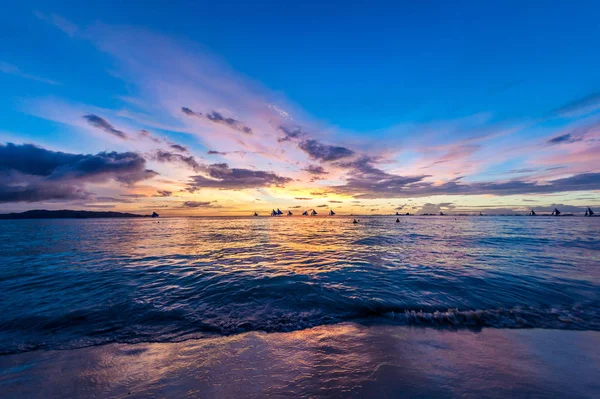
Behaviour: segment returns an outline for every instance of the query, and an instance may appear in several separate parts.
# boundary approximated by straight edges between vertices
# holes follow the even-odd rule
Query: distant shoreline
[[[153,215],[142,215],[138,214],[109,211],[94,211],[72,210],[58,210],[54,211],[50,210],[31,210],[24,212],[18,213],[0,214],[0,220],[40,219],[79,219],[102,218],[151,218]]]

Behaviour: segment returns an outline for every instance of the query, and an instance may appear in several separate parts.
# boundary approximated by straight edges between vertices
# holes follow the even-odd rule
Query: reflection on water
[[[4,288],[0,292],[0,354],[46,348],[70,348],[112,342],[175,341],[251,331],[287,331],[352,320],[356,322],[478,328],[485,326],[600,330],[600,218],[453,217],[405,217],[395,224],[395,217],[365,217],[356,225],[347,217],[287,217],[278,218],[180,218],[153,220],[46,220],[0,221],[0,282]]]
[[[377,398],[416,397],[598,397],[600,390],[596,374],[600,366],[600,353],[596,349],[600,339],[598,332],[543,330],[508,330],[486,329],[479,333],[390,326],[366,326],[344,323],[288,333],[251,333],[176,343],[146,343],[131,345],[108,345],[70,351],[41,351],[1,357],[0,390],[9,397],[37,397],[52,398],[75,397],[174,397],[232,398],[295,397],[354,397]]]

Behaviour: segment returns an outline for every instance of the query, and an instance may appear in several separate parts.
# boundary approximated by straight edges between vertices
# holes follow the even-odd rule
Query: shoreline
[[[538,329],[505,329],[485,328],[479,331],[384,325],[365,326],[353,323],[341,323],[285,333],[248,332],[226,337],[194,339],[173,343],[110,344],[67,350],[46,350],[0,356],[0,388],[7,397],[206,397],[211,398],[276,396],[280,395],[324,397],[344,396],[369,397],[428,396],[433,397],[501,397],[531,395],[547,396],[592,397],[600,395],[600,384],[596,377],[600,369],[600,332]]]

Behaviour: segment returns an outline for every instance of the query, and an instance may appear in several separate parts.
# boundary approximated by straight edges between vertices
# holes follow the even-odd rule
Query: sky
[[[238,2],[147,1],[113,2],[28,1],[4,6],[0,23],[0,213],[40,209],[87,209],[170,215],[267,215],[274,207],[297,214],[310,209],[341,214],[444,213],[523,214],[534,208],[539,214],[557,208],[564,212],[582,214],[587,206],[600,208],[600,25],[598,2],[365,1],[295,2],[280,1]]]

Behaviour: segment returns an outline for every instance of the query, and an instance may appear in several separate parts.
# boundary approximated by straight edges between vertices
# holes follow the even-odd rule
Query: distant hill
[[[0,214],[0,219],[76,219],[99,218],[134,218],[151,217],[151,215],[143,215],[110,211],[88,211],[66,210],[31,210],[26,212],[18,213]]]

